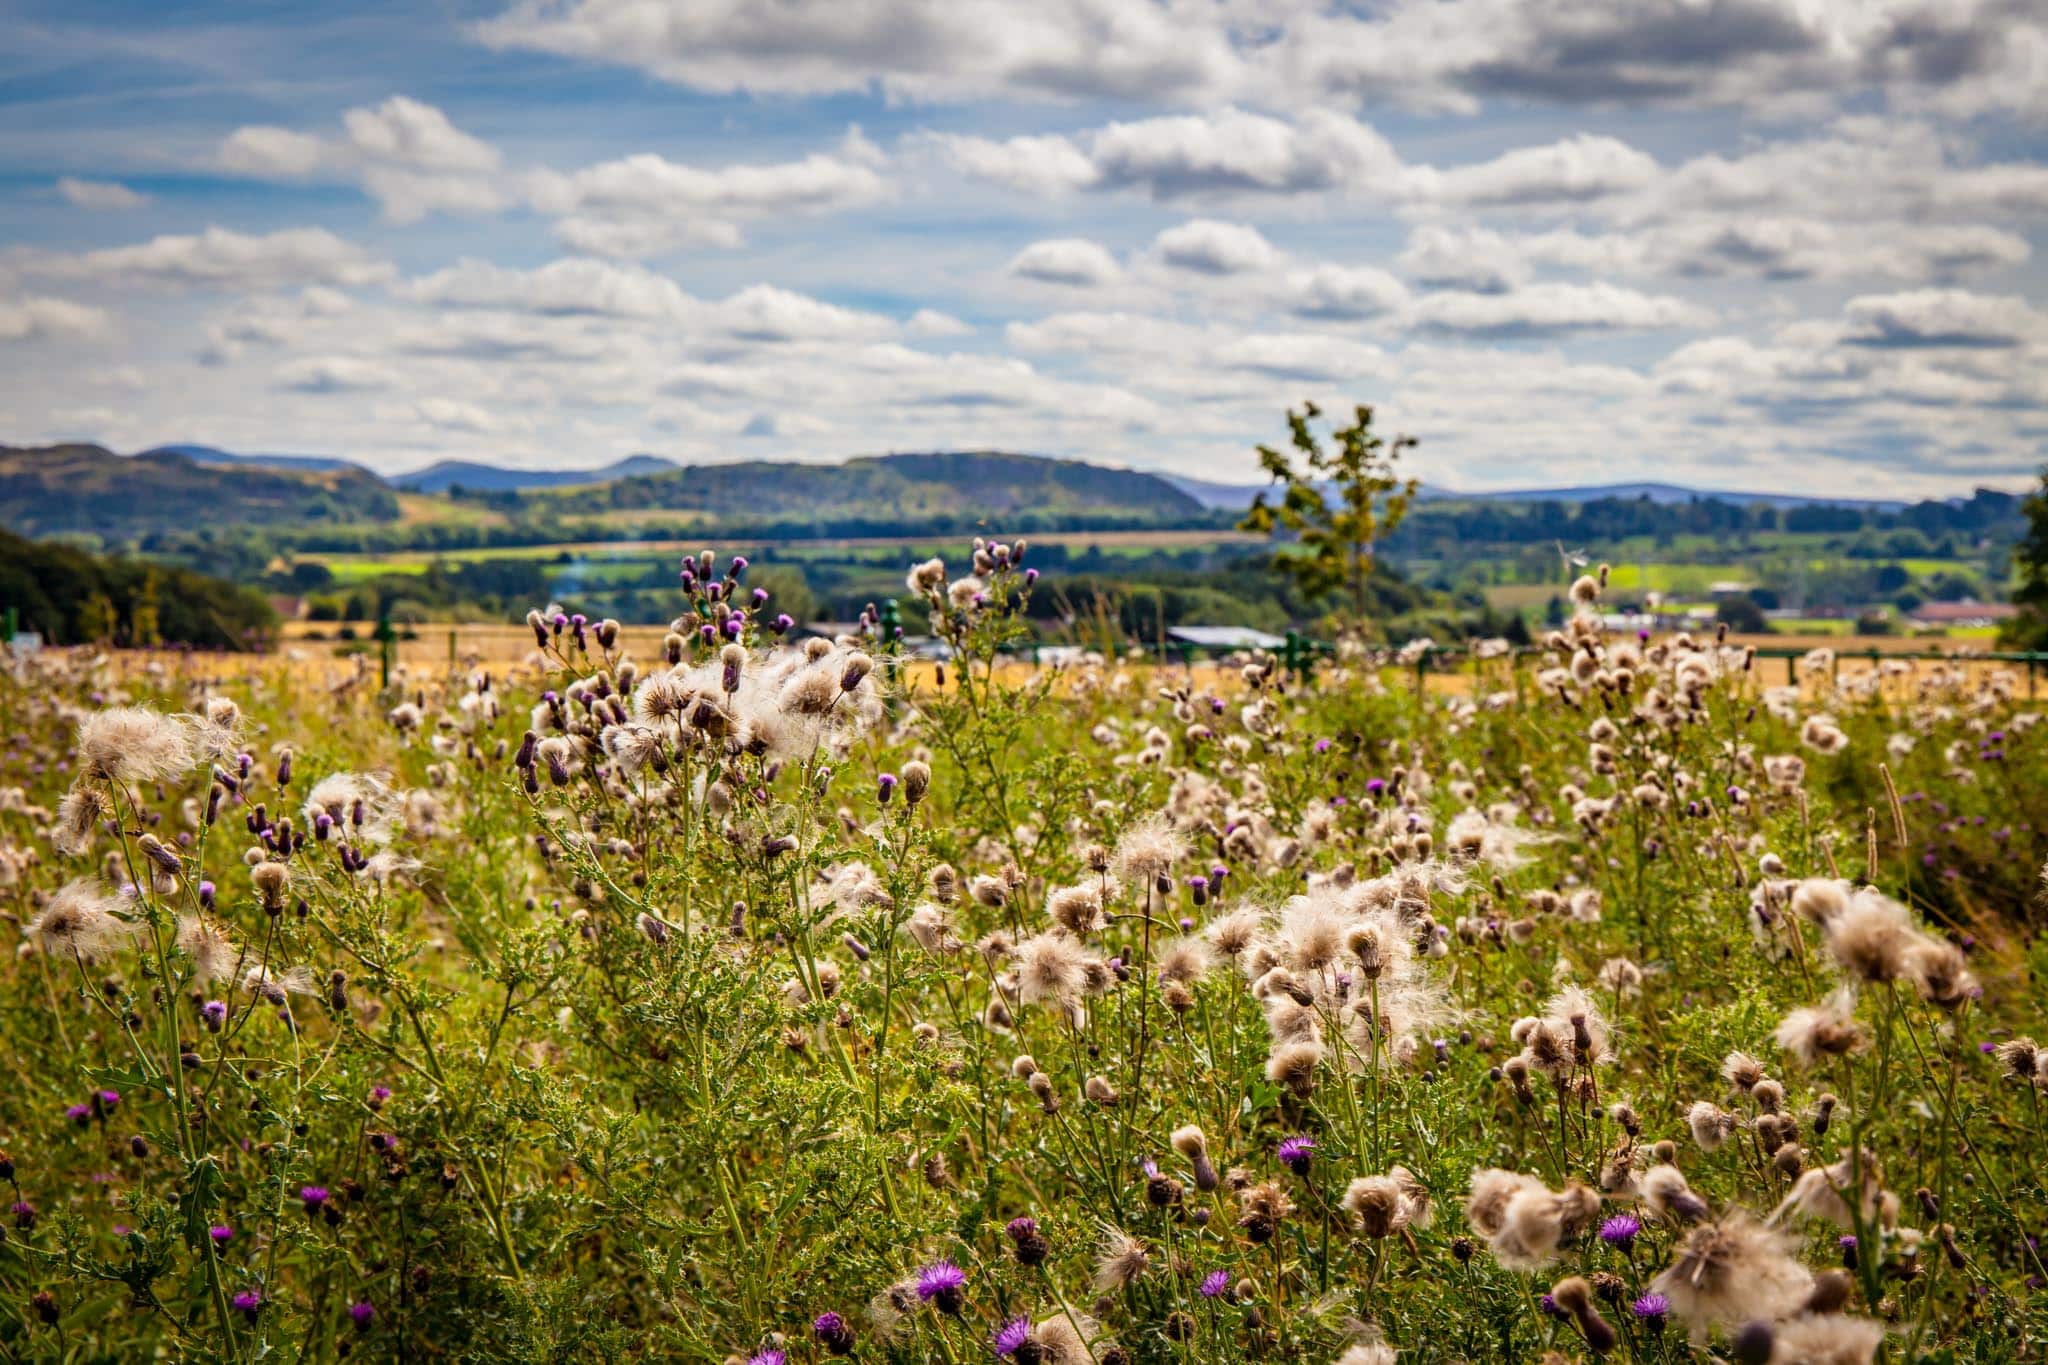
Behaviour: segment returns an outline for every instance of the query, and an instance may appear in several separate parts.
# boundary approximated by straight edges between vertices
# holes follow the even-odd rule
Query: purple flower
[[[218,1032],[223,1028],[228,1017],[228,1007],[224,1002],[217,1000],[210,1000],[201,1005],[200,1014],[202,1021],[210,1032]]]
[[[783,1350],[775,1348],[767,1348],[749,1357],[746,1365],[786,1365],[788,1355]]]
[[[1298,1177],[1305,1177],[1309,1171],[1312,1154],[1315,1147],[1313,1139],[1305,1135],[1295,1135],[1282,1140],[1278,1145],[1275,1155],[1281,1164]]]
[[[1315,743],[1313,747],[1315,753],[1319,755],[1326,754],[1331,747],[1331,741],[1327,738],[1319,738]]]
[[[1229,1272],[1219,1269],[1211,1272],[1200,1282],[1199,1291],[1203,1297],[1212,1299],[1222,1296],[1230,1286]]]
[[[1671,1306],[1669,1300],[1662,1294],[1651,1292],[1642,1295],[1633,1302],[1631,1310],[1636,1317],[1654,1325],[1660,1325],[1669,1314]]]
[[[817,1315],[813,1323],[813,1332],[830,1353],[836,1356],[851,1354],[855,1345],[855,1340],[842,1315],[832,1310]]]
[[[915,1288],[920,1299],[951,1315],[959,1314],[963,1301],[962,1291],[968,1277],[962,1269],[948,1260],[942,1259],[919,1269],[916,1275]]]
[[[382,1104],[390,1098],[392,1092],[388,1087],[381,1084],[371,1087],[369,1103],[372,1110],[380,1108]]]
[[[376,1318],[376,1310],[373,1304],[367,1301],[358,1301],[350,1304],[348,1314],[353,1323],[359,1328],[367,1328]]]
[[[209,1236],[216,1246],[223,1246],[233,1239],[235,1234],[231,1227],[224,1225],[214,1225],[209,1228]]]
[[[23,1230],[32,1229],[36,1220],[37,1212],[34,1206],[26,1200],[17,1200],[10,1207],[17,1228]]]
[[[251,1289],[238,1292],[232,1299],[232,1306],[253,1320],[259,1312],[264,1301],[260,1290]]]
[[[1608,1245],[1624,1251],[1629,1250],[1641,1230],[1641,1222],[1636,1216],[1624,1213],[1605,1219],[1599,1230],[1600,1239]]]
[[[1385,790],[1387,785],[1384,779],[1375,777],[1366,783],[1366,790],[1369,795],[1376,797],[1382,794]]]
[[[992,1345],[997,1357],[1011,1357],[1030,1340],[1032,1325],[1029,1318],[1021,1316],[1004,1323],[992,1336]]]
[[[299,1195],[308,1212],[317,1211],[329,1201],[330,1194],[327,1188],[315,1185],[309,1185],[301,1188]]]
[[[90,1122],[92,1117],[92,1109],[89,1105],[81,1103],[69,1106],[65,1112],[68,1119],[81,1127],[87,1126]]]

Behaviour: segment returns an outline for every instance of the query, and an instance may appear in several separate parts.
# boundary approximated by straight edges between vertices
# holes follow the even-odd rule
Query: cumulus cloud
[[[2018,296],[1989,296],[1956,289],[1924,289],[1884,295],[1863,296],[1850,300],[1844,310],[1850,326],[1846,339],[1857,345],[1880,347],[2007,348],[2048,337],[2048,318]]]
[[[35,296],[12,298],[0,295],[0,342],[91,339],[106,335],[111,319],[104,310],[55,297]]]
[[[1289,310],[1300,317],[1345,321],[1364,319],[1397,311],[1409,301],[1409,290],[1394,276],[1377,268],[1325,264],[1290,274],[1285,293]]]
[[[140,208],[151,202],[150,196],[139,192],[117,182],[63,177],[56,182],[57,191],[66,202],[76,207],[92,211],[124,211]]]
[[[1006,272],[1015,277],[1049,284],[1083,287],[1101,286],[1115,282],[1123,272],[1109,251],[1098,243],[1083,239],[1067,238],[1045,240],[1030,244],[1009,261]]]
[[[640,153],[569,172],[539,171],[527,177],[527,196],[537,210],[558,219],[557,234],[570,249],[613,257],[647,257],[690,243],[732,248],[743,240],[742,223],[781,215],[829,213],[873,203],[885,197],[888,185],[878,169],[881,153],[854,128],[837,150],[787,162],[703,167],[678,163],[654,153]]]
[[[254,235],[212,225],[198,234],[165,234],[134,245],[73,253],[40,252],[24,258],[24,267],[29,273],[109,284],[248,291],[316,284],[353,288],[394,279],[393,267],[323,228],[295,228]]]
[[[1344,114],[1311,110],[1294,121],[1229,107],[1212,112],[1111,123],[1076,136],[1031,136],[999,141],[954,134],[927,134],[926,142],[956,171],[1022,192],[1129,191],[1163,201],[1248,199],[1373,190],[1391,185],[1401,172],[1400,159],[1376,130]]]
[[[1415,306],[1415,322],[1426,329],[1500,338],[1555,335],[1568,333],[1703,327],[1713,322],[1710,311],[1675,297],[1650,295],[1615,285],[1541,282],[1504,292],[1488,294],[1450,292],[1427,295]]]
[[[1230,275],[1261,271],[1277,266],[1285,257],[1253,226],[1200,218],[1161,232],[1153,245],[1166,265],[1212,275]]]
[[[277,368],[275,378],[279,387],[308,394],[324,394],[377,391],[398,387],[398,376],[389,367],[371,360],[345,356],[329,356],[294,360]]]
[[[381,204],[389,221],[413,223],[433,213],[492,214],[510,205],[511,197],[499,178],[503,160],[498,148],[456,127],[440,109],[402,95],[344,112],[340,136],[324,137],[276,126],[248,126],[235,130],[221,143],[216,160],[228,172],[260,180],[300,180],[323,178],[354,181]]]
[[[534,50],[634,67],[680,85],[721,93],[820,95],[872,89],[914,99],[980,98],[996,91],[1048,98],[1175,99],[1219,90],[1234,82],[1241,63],[1211,4],[1160,4],[1147,0],[1059,0],[1026,6],[995,0],[789,0],[768,6],[733,0],[519,0],[502,14],[477,26],[479,37],[493,46]]]

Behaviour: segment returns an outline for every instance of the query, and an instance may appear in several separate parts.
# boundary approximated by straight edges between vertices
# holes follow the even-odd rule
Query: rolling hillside
[[[241,525],[271,526],[396,520],[400,512],[397,497],[379,480],[362,469],[289,470],[253,465],[226,467],[199,463],[186,454],[164,450],[126,458],[97,445],[76,444],[33,448],[0,447],[0,526],[31,536],[82,534],[117,542],[168,530],[187,531]]]
[[[697,513],[709,521],[757,524],[929,524],[948,520],[967,526],[987,518],[1009,530],[1048,529],[1056,525],[1172,525],[1214,519],[1202,504],[1157,475],[1083,463],[996,452],[949,452],[859,457],[834,465],[757,462],[698,466],[553,493],[529,494],[520,501],[528,513],[573,517],[656,510]]]

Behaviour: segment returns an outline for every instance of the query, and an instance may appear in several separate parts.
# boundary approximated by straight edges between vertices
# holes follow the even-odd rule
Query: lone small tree
[[[1238,528],[1268,536],[1283,530],[1294,534],[1299,547],[1274,551],[1272,567],[1291,578],[1304,597],[1313,600],[1342,589],[1348,596],[1354,624],[1365,620],[1377,543],[1400,525],[1419,487],[1418,479],[1400,479],[1395,468],[1399,456],[1419,443],[1406,435],[1387,439],[1373,433],[1374,408],[1357,404],[1352,424],[1331,430],[1325,443],[1312,425],[1323,413],[1311,401],[1287,414],[1291,451],[1262,444],[1256,448],[1262,469],[1283,492],[1275,504],[1261,491]]]
[[[2048,469],[2044,469],[2042,485],[2022,502],[2022,510],[2027,519],[2028,529],[2013,553],[2013,564],[2019,583],[2010,596],[2019,613],[2009,620],[2001,633],[2004,643],[2036,651],[2048,644]]]

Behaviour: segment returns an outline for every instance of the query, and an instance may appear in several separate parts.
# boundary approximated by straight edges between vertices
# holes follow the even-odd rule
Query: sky
[[[642,450],[689,463],[998,447],[1248,484],[1291,404],[1375,405],[1381,426],[1421,438],[1408,472],[1457,491],[1652,480],[1712,489],[1894,497],[2028,486],[2048,452],[2048,7],[2034,0],[385,0],[340,4],[0,2],[0,444],[93,440],[125,452],[169,442],[348,457],[388,473],[452,457],[539,468],[593,467]]]

